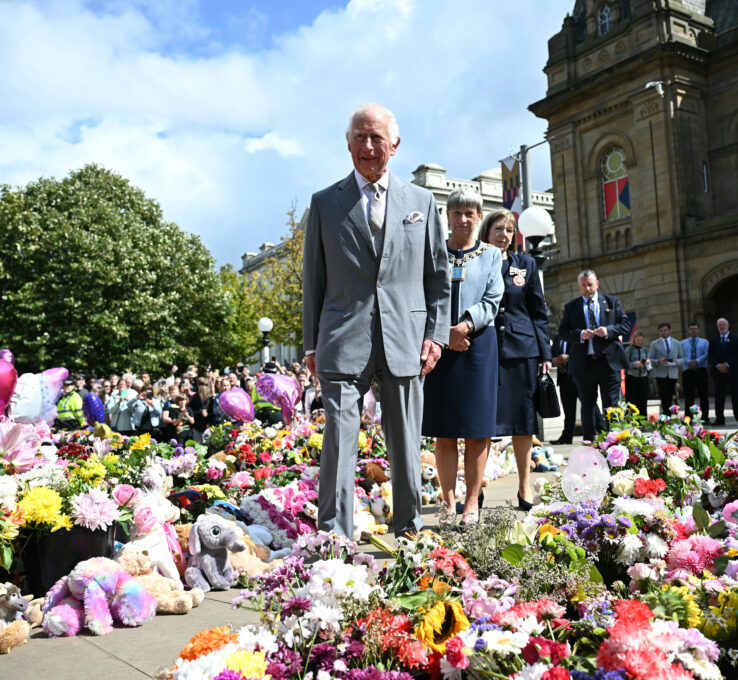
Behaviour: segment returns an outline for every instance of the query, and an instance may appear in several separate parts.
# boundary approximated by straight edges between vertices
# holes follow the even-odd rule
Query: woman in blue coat
[[[499,353],[497,415],[497,436],[511,435],[519,475],[518,507],[525,510],[530,510],[532,498],[530,487],[530,467],[532,451],[532,435],[537,432],[537,420],[534,401],[539,363],[543,362],[543,370],[548,371],[551,367],[549,328],[542,288],[536,263],[529,255],[515,252],[517,226],[514,214],[504,209],[491,212],[485,219],[480,234],[482,240],[499,248],[502,255],[502,276],[505,290],[495,322]]]
[[[478,240],[477,229],[482,217],[482,200],[478,193],[466,187],[451,192],[447,204],[447,215],[451,231],[447,246],[452,283],[451,324],[449,342],[434,370],[426,376],[424,384],[424,409],[422,431],[423,435],[436,437],[436,463],[444,506],[440,515],[440,526],[448,526],[454,523],[457,510],[455,492],[458,464],[458,439],[464,439],[464,466],[467,491],[460,525],[462,529],[479,521],[478,498],[489,451],[490,439],[495,433],[497,370],[498,353],[494,321],[502,294],[501,257],[498,249]]]

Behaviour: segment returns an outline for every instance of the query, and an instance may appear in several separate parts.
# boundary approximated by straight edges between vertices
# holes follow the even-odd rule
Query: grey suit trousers
[[[423,379],[418,376],[397,378],[388,370],[380,330],[375,328],[371,355],[362,373],[357,376],[321,372],[319,364],[318,371],[326,414],[326,424],[321,455],[321,468],[318,505],[318,528],[351,538],[353,533],[354,496],[359,436],[363,399],[374,376],[379,381],[382,410],[382,425],[390,461],[393,492],[393,526],[395,535],[422,529],[420,478],[420,433],[423,409]]]

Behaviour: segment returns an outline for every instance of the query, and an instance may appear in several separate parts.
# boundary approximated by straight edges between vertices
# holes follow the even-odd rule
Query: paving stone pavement
[[[0,680],[36,680],[47,677],[57,680],[143,680],[151,677],[160,668],[170,666],[186,643],[195,633],[206,628],[232,623],[236,627],[258,621],[258,614],[241,609],[233,610],[229,604],[239,591],[233,590],[208,593],[204,602],[186,615],[159,615],[152,621],[139,628],[117,627],[110,635],[100,636],[83,634],[73,638],[48,639],[42,631],[36,630],[28,642],[8,655],[0,656]],[[485,507],[494,507],[510,502],[516,503],[517,475],[508,475],[497,480],[484,489]],[[427,527],[437,526],[436,508],[429,506],[422,510]],[[371,545],[361,546],[379,560],[391,557]],[[575,440],[574,445],[555,447],[555,451],[566,456],[582,441]],[[546,439],[556,439],[560,431],[546,431]],[[736,425],[731,421],[732,428],[716,428],[722,431],[734,431]],[[394,545],[391,534],[387,542]],[[542,475],[533,473],[532,480]]]

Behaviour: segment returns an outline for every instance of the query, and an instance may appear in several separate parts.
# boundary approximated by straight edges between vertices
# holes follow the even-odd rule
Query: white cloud
[[[250,138],[245,141],[245,148],[248,153],[253,153],[268,150],[274,150],[282,156],[302,155],[302,147],[298,141],[291,139],[285,139],[275,132],[270,132],[259,138]]]
[[[98,162],[124,175],[161,203],[167,218],[200,235],[219,261],[239,263],[234,254],[255,249],[263,240],[276,241],[284,231],[284,215],[295,198],[301,213],[313,192],[349,173],[351,167],[344,136],[348,114],[359,102],[378,101],[393,109],[399,121],[402,143],[391,169],[406,178],[422,162],[439,162],[455,177],[471,177],[495,165],[513,148],[539,141],[547,125],[525,110],[527,105],[545,95],[546,41],[557,30],[574,1],[495,3],[483,0],[352,0],[344,10],[322,12],[311,25],[275,37],[271,48],[254,52],[246,35],[242,45],[213,48],[207,27],[198,22],[193,3],[169,0],[154,13],[145,0],[97,2],[94,12],[79,0],[40,2],[0,0],[0,93],[0,182],[23,184],[41,175],[61,176],[87,162]],[[533,155],[534,190],[549,187],[548,155],[543,145]],[[243,18],[245,26],[264,26],[264,19],[252,14]]]

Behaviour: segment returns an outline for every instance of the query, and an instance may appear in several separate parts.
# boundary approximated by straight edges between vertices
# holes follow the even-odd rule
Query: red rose
[[[547,670],[547,671],[542,674],[541,680],[570,680],[571,676],[568,670],[561,667],[557,666]]]

